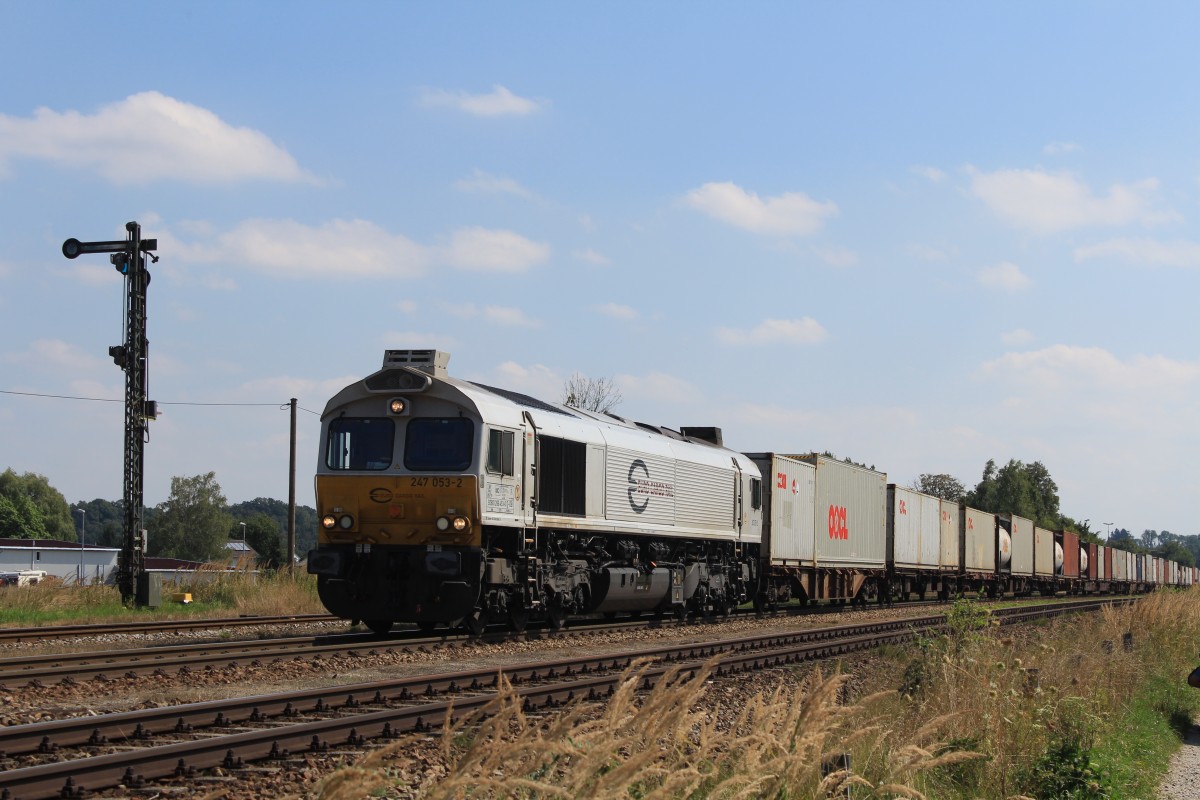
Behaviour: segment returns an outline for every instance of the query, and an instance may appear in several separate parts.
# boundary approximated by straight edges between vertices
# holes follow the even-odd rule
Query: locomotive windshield
[[[329,428],[326,464],[328,468],[336,470],[385,470],[391,468],[395,433],[395,426],[391,418],[356,418],[342,417],[331,421]]]
[[[472,462],[474,423],[466,418],[457,417],[453,418],[413,418],[408,422],[405,440],[404,455],[404,466],[411,471],[460,471],[468,469]]]

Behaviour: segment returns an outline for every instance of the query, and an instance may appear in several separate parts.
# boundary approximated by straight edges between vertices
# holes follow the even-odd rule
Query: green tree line
[[[282,565],[286,561],[287,502],[264,498],[229,505],[213,472],[202,475],[172,478],[169,499],[145,510],[143,516],[148,538],[148,555],[199,561],[223,560],[228,557],[227,542],[242,539],[244,529],[245,542],[258,553],[260,566],[271,567]],[[121,547],[124,519],[123,502],[98,499],[70,504],[46,477],[33,473],[18,474],[11,468],[0,474],[0,538],[79,540],[82,533],[87,544],[105,547]],[[315,508],[296,506],[297,555],[302,556],[317,543],[317,521]]]

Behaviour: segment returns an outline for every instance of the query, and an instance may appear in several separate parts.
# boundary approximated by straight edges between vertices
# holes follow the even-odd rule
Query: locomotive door
[[[743,482],[743,474],[736,459],[731,458],[733,466],[734,490],[734,529],[737,539],[740,541],[742,537],[745,520],[745,512]]]
[[[521,503],[523,523],[528,530],[526,536],[534,540],[531,544],[536,545],[537,524],[538,525],[536,504],[537,446],[537,426],[528,412],[523,412],[527,427],[522,425],[522,455],[521,459],[523,467],[521,486]]]

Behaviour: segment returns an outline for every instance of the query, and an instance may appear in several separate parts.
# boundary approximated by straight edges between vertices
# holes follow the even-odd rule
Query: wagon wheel
[[[514,632],[520,633],[525,631],[527,627],[529,619],[528,609],[523,605],[515,603],[509,606],[508,613],[508,619],[510,627]]]
[[[547,621],[550,628],[556,631],[561,629],[565,626],[568,614],[567,609],[559,603],[552,603],[547,610]]]
[[[470,635],[475,636],[479,636],[483,634],[486,629],[488,621],[488,615],[486,609],[476,609],[464,617],[461,624]]]
[[[366,620],[365,625],[374,633],[381,636],[385,635],[391,630],[393,623],[391,620]]]

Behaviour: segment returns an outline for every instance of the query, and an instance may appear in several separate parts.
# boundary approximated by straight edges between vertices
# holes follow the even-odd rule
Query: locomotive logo
[[[392,499],[392,493],[389,489],[381,487],[370,489],[369,496],[374,503],[389,503]]]
[[[648,468],[643,459],[635,459],[630,465],[628,476],[629,487],[628,494],[631,509],[638,514],[645,513],[651,497],[674,498],[673,484],[651,480]]]

